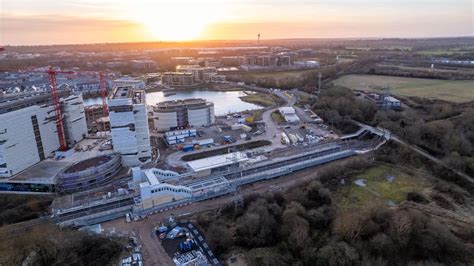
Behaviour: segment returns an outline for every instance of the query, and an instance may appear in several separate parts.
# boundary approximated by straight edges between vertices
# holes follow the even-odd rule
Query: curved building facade
[[[203,99],[197,98],[193,99],[190,99],[162,102],[153,107],[154,119],[154,126],[155,130],[162,132],[190,127],[200,127],[209,125],[215,123],[214,104]]]
[[[73,166],[68,167],[58,174],[57,183],[57,188],[60,193],[69,193],[86,190],[99,187],[111,181],[115,175],[119,172],[122,167],[121,155],[117,153],[112,154],[103,155],[96,157],[90,158],[72,165]]]

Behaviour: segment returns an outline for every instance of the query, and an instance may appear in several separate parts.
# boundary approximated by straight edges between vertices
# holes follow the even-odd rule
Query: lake
[[[146,100],[148,105],[154,105],[159,102],[173,100],[179,100],[193,98],[202,98],[214,103],[215,114],[219,116],[229,114],[227,113],[239,112],[247,110],[255,110],[263,107],[242,101],[239,97],[247,95],[241,91],[229,91],[225,92],[205,90],[194,90],[192,91],[176,91],[176,94],[165,97],[162,92],[151,92],[146,94]],[[96,104],[102,104],[101,98],[90,98],[88,99],[84,99],[84,103],[86,106]]]

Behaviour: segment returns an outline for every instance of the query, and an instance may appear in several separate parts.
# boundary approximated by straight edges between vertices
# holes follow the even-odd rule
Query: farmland
[[[346,75],[334,81],[334,85],[345,87],[355,90],[366,90],[376,92],[383,92],[385,87],[389,86],[392,94],[401,96],[427,98],[428,99],[449,101],[459,103],[474,101],[474,80],[464,80],[458,81],[442,80],[428,79],[410,78],[386,76],[366,75]]]

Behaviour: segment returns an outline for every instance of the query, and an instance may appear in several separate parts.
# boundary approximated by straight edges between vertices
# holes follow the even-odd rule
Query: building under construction
[[[57,119],[50,92],[30,92],[28,93],[19,93],[0,97],[0,177],[10,177],[47,158],[53,156],[53,152],[57,150],[60,146],[57,130]],[[57,91],[60,98],[60,106],[62,113],[61,119],[63,123],[66,141],[70,146],[84,138],[87,130],[84,113],[83,102],[82,96],[72,95],[67,90]]]

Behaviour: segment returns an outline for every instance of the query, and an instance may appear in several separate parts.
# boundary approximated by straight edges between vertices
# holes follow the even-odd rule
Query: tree
[[[359,259],[359,255],[356,249],[345,242],[330,242],[319,250],[317,256],[318,259],[317,262],[318,265],[339,266],[343,266],[358,265]]]
[[[278,234],[278,224],[275,217],[270,211],[268,202],[265,200],[260,198],[250,204],[245,214],[238,218],[236,232],[238,241],[241,245],[249,247],[258,247],[267,245],[276,241]]]
[[[206,233],[206,238],[215,253],[219,255],[224,253],[228,251],[229,247],[231,247],[233,243],[232,235],[229,229],[223,224],[218,222],[215,222],[211,224]]]

